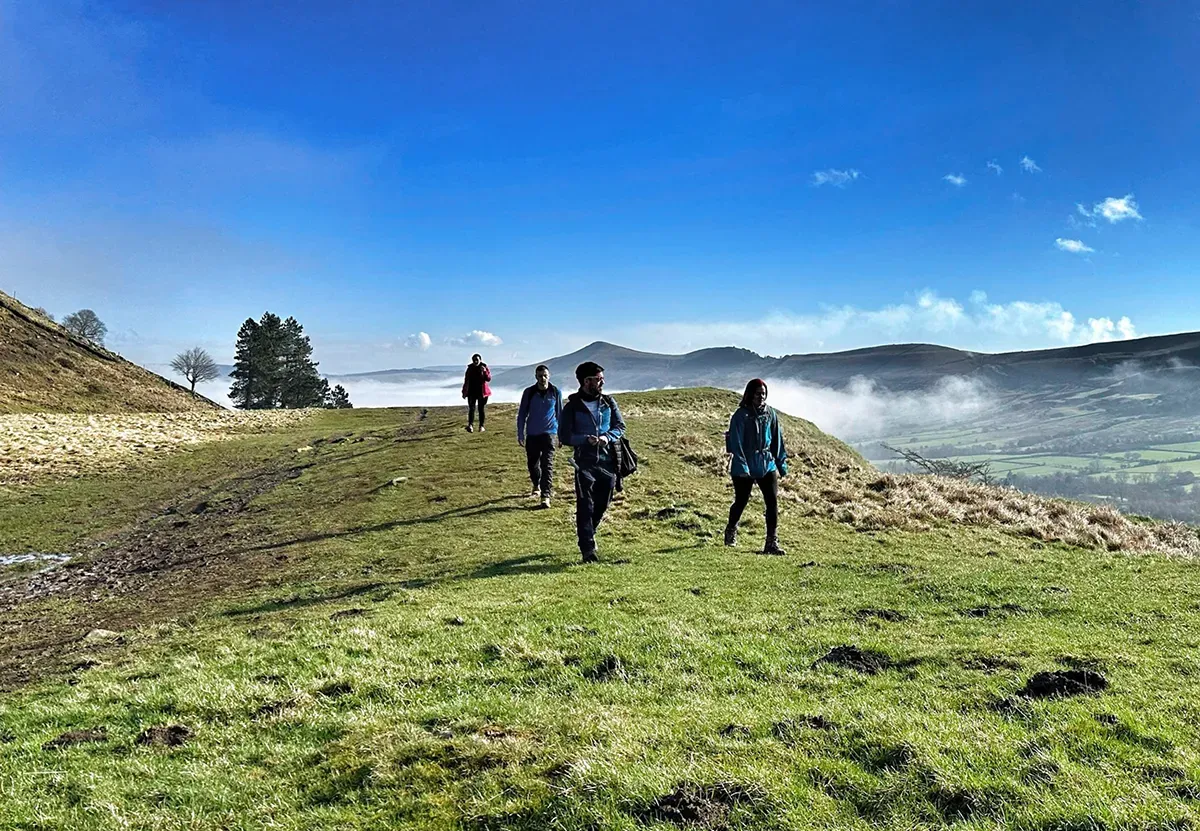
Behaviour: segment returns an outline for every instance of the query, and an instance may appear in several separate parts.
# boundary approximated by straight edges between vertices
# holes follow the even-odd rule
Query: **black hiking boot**
[[[766,539],[762,554],[780,556],[786,555],[786,551],[780,547],[777,537],[770,536]]]
[[[582,552],[582,561],[584,564],[600,562],[595,549],[588,551]]]
[[[735,547],[737,544],[738,531],[736,526],[727,526],[724,533],[724,545],[730,547]]]

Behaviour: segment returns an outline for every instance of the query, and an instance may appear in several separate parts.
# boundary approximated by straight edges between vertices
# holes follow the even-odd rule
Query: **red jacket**
[[[491,373],[486,363],[481,362],[478,366],[468,365],[465,372],[462,393],[463,397],[474,396],[490,397],[491,393],[489,383],[491,379]]]

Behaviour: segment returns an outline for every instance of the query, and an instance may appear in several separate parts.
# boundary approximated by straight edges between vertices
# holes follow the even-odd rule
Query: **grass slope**
[[[177,412],[214,409],[217,405],[203,398],[193,398],[185,388],[70,334],[64,328],[0,291],[0,413],[67,412]]]
[[[600,533],[602,565],[577,565],[565,455],[559,470],[560,495],[551,511],[530,510],[522,456],[508,428],[514,409],[496,406],[488,434],[465,434],[458,411],[347,411],[322,414],[287,435],[251,436],[163,461],[151,472],[51,483],[10,492],[0,504],[0,550],[84,551],[80,564],[33,577],[42,594],[0,596],[6,627],[0,661],[8,679],[26,681],[0,701],[0,827],[11,828],[730,828],[1191,828],[1200,796],[1200,682],[1193,656],[1200,643],[1200,591],[1191,561],[1154,554],[1131,555],[1036,541],[991,527],[932,526],[928,531],[870,531],[830,519],[797,497],[784,502],[782,536],[791,556],[768,559],[752,553],[762,518],[751,515],[737,550],[718,545],[730,488],[711,471],[707,436],[720,431],[733,396],[697,390],[620,396],[646,463]],[[807,468],[850,480],[868,473],[854,455],[801,421],[787,421],[800,489]],[[1033,672],[1073,669],[1099,671],[1111,685],[1103,693],[1038,700],[1017,695]],[[869,673],[819,660],[845,644],[876,651]],[[21,679],[12,655],[40,656],[40,680]],[[119,632],[79,640],[96,625]]]

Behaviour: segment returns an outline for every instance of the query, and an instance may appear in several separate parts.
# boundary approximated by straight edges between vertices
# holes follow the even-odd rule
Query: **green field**
[[[42,481],[0,497],[0,551],[82,551],[61,574],[80,590],[17,602],[1,592],[0,829],[812,829],[1187,829],[1200,820],[1200,612],[1200,584],[1193,561],[1040,542],[991,527],[939,524],[926,531],[859,530],[784,498],[781,536],[789,557],[761,557],[761,502],[752,502],[738,549],[719,545],[730,488],[704,455],[721,434],[736,395],[683,390],[619,396],[644,461],[600,533],[600,565],[582,566],[573,545],[570,469],[560,455],[559,496],[549,511],[533,510],[521,452],[506,428],[514,408],[496,405],[486,434],[467,434],[459,410],[340,411],[322,414],[289,434],[244,437],[103,480]],[[794,418],[784,420],[794,454],[790,489],[817,475],[852,476],[845,449]],[[1035,673],[1054,671],[1107,682],[1044,698],[1022,691]],[[140,557],[114,581],[100,578],[124,550]]]
[[[1171,451],[1179,451],[1191,453],[1200,453],[1200,441],[1193,441],[1184,443],[1160,445],[1156,445],[1155,449]]]

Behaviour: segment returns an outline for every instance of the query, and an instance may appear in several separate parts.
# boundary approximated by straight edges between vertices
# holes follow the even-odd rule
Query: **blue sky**
[[[91,307],[110,325],[110,345],[141,363],[161,364],[195,343],[227,362],[240,321],[268,310],[300,318],[331,373],[461,362],[478,348],[495,364],[527,362],[569,351],[597,338],[662,352],[733,343],[774,355],[919,340],[993,352],[1198,329],[1200,244],[1200,3],[845,3],[484,3],[0,2],[0,288],[58,315]]]

